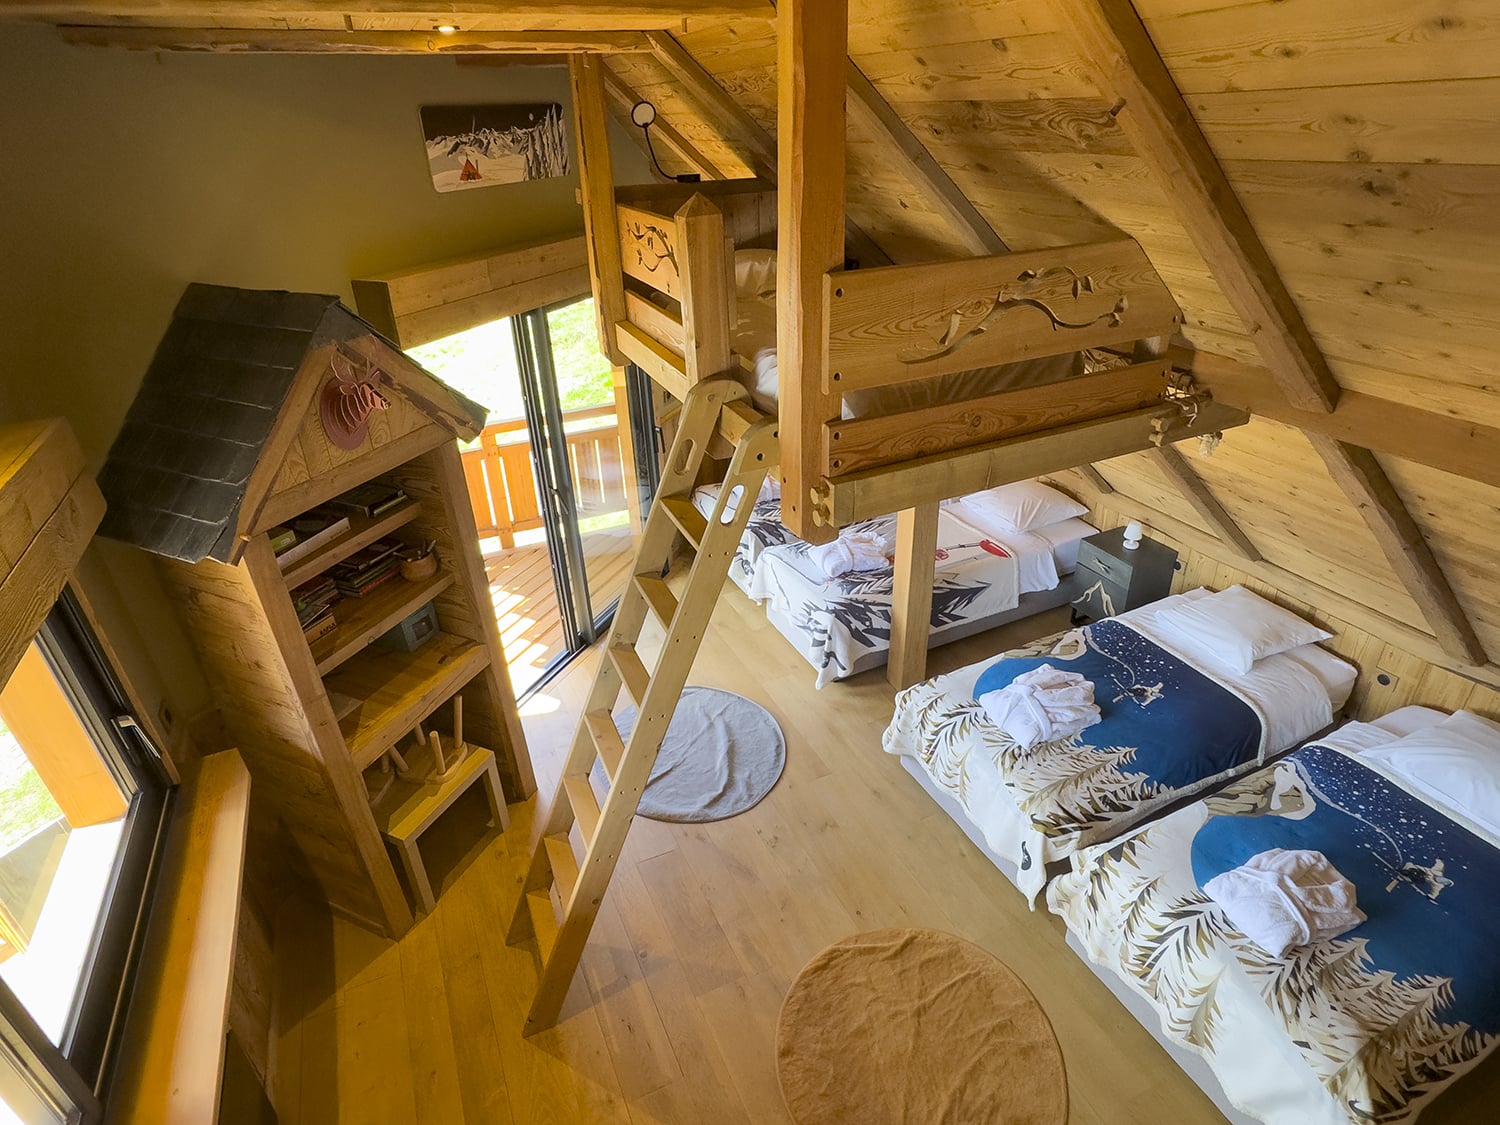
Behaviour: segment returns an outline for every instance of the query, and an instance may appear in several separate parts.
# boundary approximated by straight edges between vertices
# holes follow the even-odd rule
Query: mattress
[[[1258,757],[1236,757],[1217,773],[1190,774],[1184,782],[1142,784],[1147,775],[1136,758],[1171,761],[1172,712],[1163,710],[1146,743],[1094,748],[1084,735],[1019,755],[1013,742],[987,720],[975,699],[977,683],[996,661],[993,657],[902,692],[883,743],[888,752],[916,758],[933,781],[956,798],[971,821],[982,831],[991,851],[1019,867],[1021,889],[1033,898],[1045,881],[1046,865],[1113,833],[1122,832],[1164,805],[1234,775],[1328,727],[1342,699],[1308,664],[1290,653],[1259,660],[1247,675],[1228,679],[1202,674],[1256,714],[1260,723]],[[1194,665],[1152,633],[1151,618],[1161,609],[1183,599],[1205,596],[1197,590],[1115,618],[1189,667]],[[1032,659],[1067,648],[1076,631],[1053,644],[1053,638],[1008,655]],[[1060,820],[1043,813],[1038,796],[1059,802],[1066,813]],[[1055,774],[1054,788],[1037,789],[1031,782]],[[1005,774],[1012,755],[1023,774]],[[1149,655],[1143,666],[1156,677]],[[1087,777],[1088,784],[1068,780]]]
[[[1074,855],[1073,870],[1049,887],[1048,905],[1066,921],[1070,943],[1112,984],[1133,996],[1132,1010],[1158,1038],[1207,1062],[1226,1100],[1248,1117],[1278,1125],[1397,1125],[1414,1119],[1438,1092],[1467,1073],[1500,1043],[1500,972],[1491,952],[1500,935],[1492,888],[1500,879],[1500,841],[1426,797],[1363,753],[1446,718],[1426,708],[1405,708],[1372,723],[1352,723],[1209,796],[1112,842]],[[1340,936],[1272,955],[1243,936],[1201,888],[1214,876],[1274,847],[1320,851],[1352,884],[1367,921]]]
[[[849,419],[877,416],[955,403],[1005,391],[1060,382],[1083,372],[1083,358],[1076,352],[887,386],[843,393],[842,417]],[[732,330],[732,345],[745,369],[745,381],[758,408],[774,411],[778,395],[778,373],[776,355],[776,299],[773,293],[736,295],[736,320]]]

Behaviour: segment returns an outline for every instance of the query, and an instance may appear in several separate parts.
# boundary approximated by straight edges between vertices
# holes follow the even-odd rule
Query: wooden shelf
[[[441,634],[412,653],[368,649],[346,663],[324,681],[328,689],[363,701],[360,706],[340,721],[340,728],[357,769],[363,770],[489,664],[488,653],[483,645],[447,634]]]
[[[334,605],[334,616],[339,623],[333,632],[310,646],[319,674],[326,675],[365,648],[369,643],[438,595],[453,583],[453,574],[441,568],[436,575],[415,582],[398,577],[386,583],[363,598],[344,598]]]
[[[419,504],[409,499],[391,511],[374,518],[366,517],[350,517],[350,530],[281,572],[290,590],[294,589],[368,545],[409,523],[419,513]]]

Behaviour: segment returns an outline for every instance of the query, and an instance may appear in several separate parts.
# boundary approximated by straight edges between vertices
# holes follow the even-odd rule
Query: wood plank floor
[[[535,800],[514,806],[510,830],[481,836],[482,808],[463,804],[429,833],[425,852],[440,895],[436,910],[395,944],[299,903],[290,906],[280,923],[272,1088],[283,1125],[475,1125],[592,1122],[735,1125],[785,1122],[774,1069],[774,1031],[781,1000],[798,969],[824,945],[853,932],[885,926],[932,926],[963,935],[995,953],[1025,979],[1053,1021],[1067,1061],[1073,1125],[1222,1122],[1222,1117],[1065,945],[1059,919],[1029,911],[1017,893],[879,745],[893,697],[878,670],[816,692],[809,669],[739,591],[727,585],[691,680],[747,694],[774,712],[789,740],[787,771],[766,801],[738,818],[706,825],[668,825],[637,819],[558,1028],[523,1041],[518,1031],[536,979],[532,953],[503,941],[522,876]],[[525,721],[542,793],[549,795],[597,654],[590,653],[527,703]],[[948,646],[932,654],[934,674],[1066,625],[1066,609]],[[1489,1120],[1500,1069],[1492,1064],[1435,1103],[1423,1125]]]
[[[566,641],[546,545],[532,544],[487,553],[484,558],[491,595],[513,684],[518,693],[528,689],[564,650]],[[600,609],[619,596],[632,564],[635,550],[627,528],[591,532],[583,538],[591,604]]]

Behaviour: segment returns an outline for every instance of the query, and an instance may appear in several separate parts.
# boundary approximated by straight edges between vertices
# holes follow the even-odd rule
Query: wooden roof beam
[[[1076,467],[1077,471],[1089,485],[1102,495],[1112,494],[1116,491],[1113,485],[1097,470],[1093,464],[1084,464]]]
[[[59,24],[83,24],[104,19],[171,26],[173,18],[212,19],[228,27],[237,19],[323,19],[346,11],[358,17],[377,17],[386,27],[407,20],[415,27],[432,28],[442,22],[466,31],[466,24],[481,19],[491,28],[503,23],[509,30],[552,29],[560,30],[643,29],[679,27],[686,16],[771,16],[770,0],[557,0],[450,0],[431,6],[416,0],[362,0],[346,9],[316,0],[4,0],[7,19],[37,19]]]
[[[607,130],[608,115],[603,84],[604,60],[594,55],[578,54],[569,59],[574,139],[577,153],[591,286],[594,297],[600,348],[613,366],[622,367],[628,362],[617,341],[616,326],[627,319],[613,172]]]
[[[1299,409],[1289,402],[1263,369],[1209,352],[1173,352],[1174,365],[1191,370],[1196,384],[1207,388],[1220,401],[1251,411],[1254,415],[1437,469],[1500,488],[1500,427],[1491,426],[1411,405],[1345,389],[1332,413]]]
[[[1453,657],[1477,664],[1488,663],[1487,654],[1419,527],[1371,450],[1345,443],[1323,434],[1307,433],[1307,437],[1337,483],[1364,519],[1399,580],[1418,606],[1442,649]]]
[[[1103,92],[1116,101],[1115,118],[1174,206],[1180,218],[1289,400],[1302,409],[1332,411],[1341,390],[1203,133],[1130,0],[1062,0],[1072,31]]]
[[[712,179],[724,178],[721,172],[689,141],[659,115],[651,126],[652,136],[664,146],[673,157],[701,176]],[[606,65],[602,70],[605,93],[616,111],[628,119],[632,109],[641,99],[625,82]],[[632,125],[628,130],[633,136],[637,136],[642,148],[647,148],[640,129]]]
[[[496,31],[441,33],[434,31],[369,31],[305,29],[181,29],[128,26],[63,26],[60,30],[64,41],[76,45],[123,48],[128,50],[240,54],[272,53],[313,55],[354,54],[403,56],[412,55],[467,57],[477,56],[564,55],[579,53],[619,54],[649,51],[649,45],[640,31]],[[559,66],[567,60],[560,57],[554,60]]]
[[[848,64],[849,106],[884,143],[885,147],[911,183],[925,193],[926,199],[960,237],[969,253],[979,256],[1006,254],[1008,247],[904,121],[851,59]]]
[[[1260,561],[1263,556],[1178,449],[1168,444],[1151,451],[1152,458],[1194,510],[1220,540],[1242,558],[1250,562]]]

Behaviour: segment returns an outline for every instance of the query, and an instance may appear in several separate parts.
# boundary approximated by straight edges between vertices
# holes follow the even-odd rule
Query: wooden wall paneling
[[[1115,491],[1113,485],[1091,464],[1085,464],[1077,467],[1076,471],[1082,476],[1089,485],[1102,494],[1107,494]]]
[[[465,501],[461,462],[456,448],[450,442],[405,465],[395,476],[403,489],[424,508],[413,529],[436,541],[440,564],[454,573],[455,583],[434,602],[444,631],[484,645],[490,662],[465,688],[465,728],[476,742],[495,751],[509,800],[524,800],[536,790],[534,772],[521,725],[490,595],[471,509]]]
[[[659,114],[651,127],[652,144],[660,144],[666,151],[669,163],[675,158],[683,167],[679,169],[669,169],[674,175],[680,172],[695,173],[708,179],[724,178],[715,165],[669,122]],[[606,64],[602,74],[604,88],[617,119],[632,137],[638,140],[643,148],[647,148],[644,134],[631,120],[631,110],[642,99]],[[656,159],[660,160],[662,154],[656,153]],[[649,147],[646,154],[651,155]]]
[[[484,324],[590,292],[586,240],[577,236],[547,240],[387,273],[351,281],[359,315],[402,348],[410,348]]]
[[[1251,222],[1129,0],[1068,0],[1067,8],[1082,51],[1096,67],[1102,87],[1119,105],[1117,119],[1137,150],[1160,179],[1215,276],[1243,320],[1290,399],[1305,408],[1332,410],[1340,390]]]
[[[1158,465],[1179,488],[1183,496],[1218,537],[1235,553],[1249,561],[1259,561],[1262,557],[1255,545],[1215,497],[1213,493],[1176,447],[1165,445],[1149,452]]]
[[[254,801],[257,817],[273,824],[279,812],[330,905],[372,928],[385,932],[385,911],[365,863],[365,854],[340,813],[348,806],[349,784],[337,787],[324,761],[338,733],[325,697],[309,712],[245,563],[232,567],[207,561],[192,566],[160,559],[158,569],[186,624],[228,729],[257,783]],[[299,679],[317,675],[299,629],[294,639],[307,666]],[[396,894],[394,870],[380,850]],[[291,614],[290,600],[283,586],[280,596]],[[271,857],[252,856],[252,865]],[[409,912],[397,933],[410,924]]]
[[[1306,435],[1334,479],[1366,521],[1391,566],[1422,611],[1432,631],[1450,655],[1475,663],[1486,663],[1486,652],[1417,524],[1372,451],[1317,434]]]
[[[603,83],[604,62],[595,56],[578,55],[569,60],[574,135],[577,152],[592,289],[594,295],[601,352],[616,366],[627,362],[616,341],[615,326],[625,319],[622,265],[614,195],[614,182],[607,130],[607,112]]]
[[[822,424],[838,415],[837,399],[826,387],[827,284],[830,271],[841,270],[844,260],[845,107],[848,17],[846,0],[788,0],[777,7],[779,149],[777,331],[780,412],[784,422],[780,432],[780,471],[783,488],[782,519],[791,532],[810,542],[827,542],[835,536],[834,526],[814,515],[813,492],[823,483]]]
[[[889,658],[887,666],[887,681],[899,691],[925,678],[931,618],[940,503],[934,500],[917,507],[898,511]]]
[[[646,36],[654,55],[704,113],[718,125],[722,136],[738,145],[748,156],[748,161],[755,174],[774,182],[777,175],[777,144],[759,123],[733,98],[718,83],[669,32],[652,32]]]

